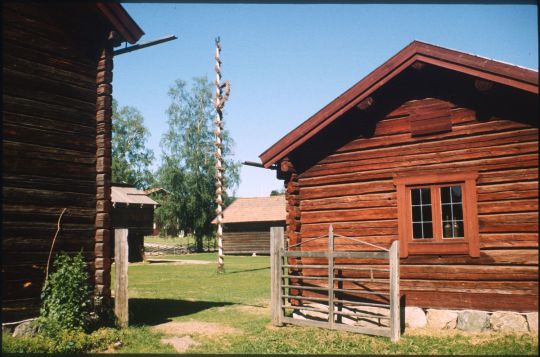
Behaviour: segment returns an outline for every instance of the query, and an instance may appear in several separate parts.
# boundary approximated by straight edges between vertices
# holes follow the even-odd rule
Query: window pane
[[[416,239],[421,239],[422,237],[422,224],[420,223],[413,223],[413,238]]]
[[[430,221],[432,220],[431,205],[426,205],[428,206],[422,206],[422,214],[423,221]]]
[[[448,203],[450,203],[450,188],[448,187],[441,187],[441,201],[443,204]]]
[[[420,189],[411,189],[411,193],[412,205],[419,205],[421,204],[420,197]]]
[[[454,204],[452,205],[453,217],[454,220],[463,220],[462,205],[461,203],[457,203],[459,204]]]
[[[443,222],[446,221],[451,221],[452,219],[452,205],[450,204],[442,204],[442,218]]]
[[[413,222],[419,222],[422,220],[421,217],[421,211],[422,207],[420,206],[413,206],[412,208],[412,212]]]
[[[424,238],[433,238],[432,222],[425,222],[423,225],[424,234]]]
[[[431,204],[431,197],[430,188],[421,188],[421,200],[423,205],[427,204]]]
[[[461,190],[461,186],[452,186],[451,189],[451,198],[453,203],[462,201],[461,197],[462,195]]]

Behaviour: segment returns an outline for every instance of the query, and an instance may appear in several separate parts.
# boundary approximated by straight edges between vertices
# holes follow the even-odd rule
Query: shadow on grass
[[[244,270],[240,270],[229,272],[225,272],[228,274],[232,274],[248,272],[264,270],[270,269],[270,267],[266,267],[262,268],[250,269]]]
[[[193,301],[170,299],[157,299],[129,298],[129,317],[130,325],[134,326],[149,325],[155,325],[168,322],[172,320],[172,318],[194,314],[201,311],[215,307],[234,305],[234,303],[224,302]]]

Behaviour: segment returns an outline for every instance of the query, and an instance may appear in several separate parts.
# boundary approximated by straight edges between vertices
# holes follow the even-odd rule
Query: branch
[[[46,269],[46,273],[45,282],[46,282],[48,278],[50,261],[54,246],[56,239],[60,230],[61,226],[60,227],[61,220],[67,208],[64,208],[59,217],[57,224],[57,230],[55,234],[52,242],[51,247],[48,258]]]

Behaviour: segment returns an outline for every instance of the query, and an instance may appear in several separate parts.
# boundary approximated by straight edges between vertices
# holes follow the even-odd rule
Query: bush
[[[49,276],[43,288],[41,297],[42,301],[39,322],[41,330],[52,336],[64,330],[84,331],[88,329],[90,321],[91,303],[91,291],[88,283],[89,279],[89,275],[86,269],[86,265],[81,252],[72,257],[65,253],[60,253],[56,258],[53,265],[53,271]]]

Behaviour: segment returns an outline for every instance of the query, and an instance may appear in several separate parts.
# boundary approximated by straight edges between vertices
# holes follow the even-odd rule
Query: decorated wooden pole
[[[216,95],[214,103],[216,113],[214,133],[216,137],[215,143],[216,149],[215,155],[216,159],[215,167],[216,171],[215,175],[216,181],[216,201],[217,206],[216,210],[218,253],[218,273],[225,273],[224,263],[224,259],[222,239],[223,231],[223,202],[224,184],[223,180],[224,176],[224,170],[222,152],[223,146],[222,142],[223,138],[222,129],[223,131],[223,107],[229,96],[230,90],[230,84],[228,80],[221,84],[221,69],[220,50],[221,52],[220,37],[215,38],[216,50],[215,57],[216,63],[215,67],[216,75]]]

